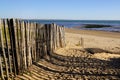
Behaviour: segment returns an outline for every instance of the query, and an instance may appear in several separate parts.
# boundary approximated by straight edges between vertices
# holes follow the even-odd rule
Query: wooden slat
[[[62,34],[61,32],[62,36],[61,39],[62,37],[62,47],[65,47],[65,35],[64,30],[64,26],[60,27],[62,28]]]
[[[23,56],[22,54],[23,60],[23,70],[26,70],[27,68],[26,55],[26,49],[25,36],[25,23],[26,22],[22,21],[21,29],[22,33],[22,50],[23,54],[22,52]]]
[[[30,23],[29,28],[29,54],[30,64],[32,64],[32,30],[31,26],[32,28],[32,23]]]
[[[6,50],[8,58],[8,62],[10,75],[12,78],[12,61],[11,63],[12,59],[11,61],[10,48],[11,50],[10,43],[10,36],[8,26],[8,19],[6,19],[5,21],[4,32],[5,30],[4,34],[5,32],[5,38],[6,46],[7,50]]]
[[[34,30],[34,38],[33,43],[34,41],[34,48],[33,46],[34,50],[34,54],[35,62],[37,61],[36,48],[36,23],[34,23],[34,28],[33,26]]]
[[[20,74],[20,58],[19,47],[18,34],[18,20],[17,19],[13,19],[13,25],[15,38],[15,42],[14,45],[15,43],[16,56],[15,56],[17,59],[17,63],[16,66],[17,64],[16,71],[17,69],[17,74]]]
[[[10,37],[10,44],[11,42],[10,46],[11,46],[12,57],[13,61],[12,59],[13,63],[13,70],[15,77],[17,73],[16,72],[16,68],[17,64],[16,66],[17,62],[16,55],[15,51],[16,53],[15,48],[15,41],[14,32],[13,23],[13,19],[11,19],[8,21],[8,25]]]
[[[46,23],[43,28],[43,48],[44,58],[47,58],[47,45],[46,45],[47,43],[46,40],[47,42],[46,38],[47,40],[46,36],[47,38],[46,31],[46,26],[47,28]]]
[[[35,33],[36,31],[35,37],[36,35],[35,43],[36,41],[35,45],[36,43],[36,61],[39,61],[39,47],[38,46],[39,44],[38,39],[39,41],[39,36],[38,32],[39,28],[38,30],[39,24],[36,24],[36,29]]]
[[[28,62],[27,58],[28,54],[28,45],[27,47],[28,43],[27,45],[28,41],[27,42],[28,38],[27,40],[28,36],[27,34],[28,30],[27,31],[28,22],[26,21],[24,21],[24,25],[23,29],[24,35],[23,36],[24,40],[23,38],[24,42],[24,53],[26,61],[25,59],[24,63],[25,61],[25,70],[26,70],[28,66]]]
[[[21,73],[25,72],[23,70],[23,65],[24,67],[23,63],[24,64],[23,58],[24,54],[23,49],[23,43],[22,39],[23,41],[22,37],[23,39],[22,35],[23,37],[22,32],[22,24],[23,26],[22,21],[18,21],[18,29],[19,33],[17,34],[19,35],[18,38],[19,43],[18,41],[19,45],[18,43],[19,47],[19,51],[20,55],[19,53],[20,57],[20,73]]]
[[[27,66],[29,67],[32,63],[31,55],[31,51],[30,38],[30,23],[28,22],[26,27],[27,33],[27,45],[28,49],[27,56]]]
[[[46,36],[47,34],[46,39],[47,51],[47,56],[50,56],[50,24],[47,24],[46,27]]]
[[[54,44],[53,39],[53,27],[54,29],[53,24],[51,24],[50,27],[50,54],[54,53],[53,52],[54,47],[53,42]]]
[[[65,27],[63,25],[63,42],[64,46],[63,47],[67,46],[66,45],[65,40]]]
[[[16,52],[17,50],[18,60],[19,61],[18,63],[19,75],[22,71],[21,70],[22,62],[21,57],[22,59],[21,50],[21,44],[20,46],[21,42],[20,39],[21,41],[21,30],[20,26],[21,28],[20,20],[16,20],[16,24],[15,27],[16,25],[15,31],[15,35],[17,36],[15,36],[17,40],[16,41],[16,50],[17,48]]]
[[[44,25],[41,24],[39,28],[39,41],[40,53],[40,58],[43,58],[44,55],[43,50],[43,29]]]
[[[56,50],[56,24],[53,24],[53,40],[54,46],[54,50]]]
[[[25,28],[24,32],[25,31],[24,39],[25,37],[24,49],[25,50],[24,53],[26,56],[26,65],[25,69],[27,69],[28,68],[27,63],[28,63],[27,60],[28,53],[28,49],[27,42],[28,44],[27,37],[28,39],[27,35],[28,37],[27,32],[28,30],[27,29],[28,21],[25,21],[24,30]]]
[[[40,30],[41,26],[42,25],[38,24],[38,40],[37,38],[38,46],[38,53],[37,53],[40,61],[41,56],[41,52],[40,45],[40,36],[41,38],[40,34]]]
[[[61,35],[62,31],[61,33],[61,27],[59,27],[59,37],[60,43],[60,47],[62,47],[62,42],[61,38],[62,34]]]
[[[0,75],[1,73],[0,78],[3,80],[4,80],[4,76],[3,72],[2,61],[1,62],[2,58],[0,53],[0,73],[1,71]]]
[[[3,20],[0,22],[1,24],[0,30],[1,36],[2,49],[3,57],[5,65],[6,75],[6,79],[8,80],[9,78],[9,76],[8,65],[7,61],[5,49],[5,43],[4,45],[5,41],[4,39],[5,37],[5,33],[4,29],[5,23],[4,25],[4,20]]]
[[[33,35],[34,31],[34,28],[33,30],[34,26],[34,23],[31,23],[31,24],[30,28],[31,26],[30,31],[30,38],[31,48],[32,60],[33,62],[34,60],[34,48],[33,44],[34,34]]]
[[[56,32],[57,38],[56,36],[57,41],[57,45],[56,43],[58,49],[60,47],[59,44],[59,28],[58,24],[56,30],[57,34]]]
[[[3,80],[4,80],[3,68],[2,63],[2,57],[0,53],[0,70],[1,74],[0,72],[1,76],[0,74],[1,77],[0,78]],[[1,28],[0,31],[0,46],[2,46],[1,39]],[[0,29],[2,26],[1,20],[2,21],[0,18]]]

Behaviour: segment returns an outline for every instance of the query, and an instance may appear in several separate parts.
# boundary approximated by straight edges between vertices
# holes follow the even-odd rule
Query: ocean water
[[[112,27],[96,28],[82,28],[82,27],[79,29],[92,30],[96,30],[109,31],[120,32],[120,20],[28,20],[31,22],[35,22],[43,24],[47,24],[54,23],[58,25],[62,25],[68,28],[73,28],[77,26],[81,26],[87,24],[96,24],[107,25],[111,25]]]

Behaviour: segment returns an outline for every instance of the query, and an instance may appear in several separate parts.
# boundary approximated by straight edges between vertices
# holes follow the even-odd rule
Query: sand
[[[88,80],[88,79],[92,80],[97,79],[95,80],[106,79],[112,79],[119,80],[120,78],[120,33],[112,32],[97,31],[83,30],[69,29],[65,29],[66,33],[65,34],[66,42],[66,46],[65,48],[61,48],[55,51],[55,53],[62,56],[66,56],[66,58],[70,57],[72,58],[68,60],[72,62],[70,62],[70,65],[71,63],[73,68],[71,73],[77,72],[81,74],[85,74],[85,76],[80,79],[83,80]],[[78,75],[79,79],[82,75]],[[69,69],[65,71],[69,71]],[[75,79],[77,79],[76,77]],[[78,67],[75,67],[76,66]]]
[[[120,33],[112,32],[97,31],[83,30],[69,29],[65,29],[66,33],[65,32],[66,46],[72,48],[70,47],[74,48],[77,47],[75,48],[84,47],[86,49],[98,50],[98,52],[105,52],[116,53],[120,54]],[[80,44],[81,40],[82,37],[83,41],[82,40],[83,44],[82,45]]]
[[[28,80],[120,80],[120,37],[120,33],[109,32],[99,31],[80,30],[70,29],[65,29],[66,32],[65,33],[66,47],[57,49],[54,53],[50,55],[50,59],[42,59],[38,62],[33,64],[29,69],[27,72],[22,75],[19,75],[14,79],[19,80],[23,79]]]
[[[120,33],[112,32],[96,31],[84,30],[68,29],[66,27],[65,31],[66,31],[65,35],[66,41],[66,48],[61,49],[63,48],[57,50],[56,53],[58,53],[58,54],[66,56],[66,55],[70,55],[70,53],[74,55],[77,54],[75,53],[71,50],[72,51],[67,50],[70,52],[65,51],[68,49],[74,48],[75,49],[79,49],[84,48],[85,50],[89,50],[93,53],[96,53],[91,56],[94,57],[101,59],[99,58],[106,60],[104,59],[108,59],[108,57],[111,58],[118,57],[116,58],[120,57]],[[81,37],[82,39],[82,45],[81,42]],[[77,53],[78,55],[79,53],[79,52]]]

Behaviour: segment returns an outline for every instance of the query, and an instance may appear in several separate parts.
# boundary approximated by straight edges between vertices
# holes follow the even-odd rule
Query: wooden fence
[[[36,62],[43,58],[45,58],[49,57],[49,55],[53,53],[53,51],[59,48],[64,47],[65,47],[65,36],[64,28],[63,26],[59,26],[55,24],[44,24],[34,23],[32,22],[15,19],[0,19],[0,76],[2,80],[12,78],[17,75],[20,74],[22,74],[28,67],[32,65],[33,62]]]

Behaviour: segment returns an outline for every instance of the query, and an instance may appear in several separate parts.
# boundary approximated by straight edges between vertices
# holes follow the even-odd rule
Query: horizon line
[[[17,19],[30,20],[92,20],[105,21],[113,21],[111,20],[116,21],[120,21],[120,19],[56,19],[50,18],[52,19],[39,18],[34,19],[36,18],[16,18],[12,17],[14,18],[10,17],[12,18],[0,18],[1,19]]]

